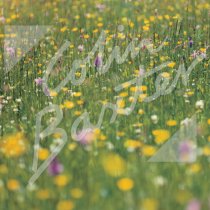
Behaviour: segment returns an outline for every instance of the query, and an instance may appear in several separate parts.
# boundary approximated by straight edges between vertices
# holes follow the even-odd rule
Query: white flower
[[[38,188],[36,184],[28,184],[26,188],[27,190],[31,192],[37,190]]]
[[[182,121],[181,121],[180,125],[183,126],[187,126],[193,121],[189,118],[186,118]]]
[[[158,120],[158,119],[157,115],[153,115],[152,114],[151,119],[154,124],[157,124]]]
[[[113,150],[114,149],[114,145],[110,142],[106,142],[108,143],[106,145],[108,150]]]
[[[166,184],[167,182],[167,181],[164,177],[160,176],[158,176],[154,178],[154,184],[157,186],[162,186]]]
[[[78,49],[81,53],[84,49],[84,45],[79,45],[78,48]]]
[[[21,98],[17,98],[19,99],[16,99],[16,102],[20,103],[21,102]]]
[[[197,109],[203,109],[204,107],[204,101],[202,100],[198,100],[200,101],[197,101],[195,105]]]

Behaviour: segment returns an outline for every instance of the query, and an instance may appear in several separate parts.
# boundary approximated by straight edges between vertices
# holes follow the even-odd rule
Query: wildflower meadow
[[[29,0],[0,0],[0,180],[0,210],[169,210],[210,210],[210,62],[209,58],[210,44],[210,2],[205,0]]]

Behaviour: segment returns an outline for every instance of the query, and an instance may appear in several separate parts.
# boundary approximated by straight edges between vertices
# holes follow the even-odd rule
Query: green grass
[[[60,207],[59,203],[65,200],[73,203],[75,209],[81,210],[86,209],[96,210],[100,209],[139,210],[185,209],[189,202],[193,199],[198,199],[204,209],[210,209],[208,202],[210,195],[208,184],[209,179],[210,133],[208,121],[210,117],[209,60],[209,43],[210,39],[209,20],[210,3],[206,0],[200,1],[186,1],[182,0],[174,1],[134,1],[126,2],[122,0],[97,1],[89,0],[71,1],[65,0],[47,1],[27,1],[12,0],[7,4],[0,3],[0,10],[6,19],[4,24],[0,22],[0,40],[1,44],[0,53],[0,102],[3,106],[0,116],[0,210],[26,209],[39,210],[45,209],[70,210],[71,206]],[[115,87],[136,77],[136,71],[142,64],[147,72],[167,61],[175,62],[174,68],[166,67],[162,72],[168,72],[170,76],[170,84],[174,79],[179,65],[183,62],[186,69],[190,66],[194,59],[191,55],[194,51],[201,52],[206,51],[207,57],[194,68],[189,78],[189,82],[186,87],[180,78],[175,88],[171,94],[161,96],[149,103],[138,101],[133,112],[128,116],[119,114],[114,123],[110,124],[111,111],[106,111],[99,133],[91,144],[86,147],[73,140],[71,134],[71,126],[78,117],[87,111],[92,125],[97,124],[103,103],[108,102],[115,104],[121,92],[124,96],[125,108],[130,106],[134,92],[128,87],[119,93],[114,90]],[[144,39],[150,38],[156,49],[167,37],[163,48],[157,53],[151,55],[147,49],[141,50],[134,60],[129,55],[123,64],[112,63],[108,72],[102,75],[97,75],[97,70],[94,66],[94,62],[97,52],[91,59],[91,65],[87,65],[87,73],[85,81],[80,85],[74,85],[70,82],[55,97],[47,97],[43,92],[41,87],[35,84],[34,79],[44,76],[49,62],[66,40],[70,41],[70,45],[61,58],[56,64],[48,82],[49,87],[53,89],[65,78],[72,68],[72,62],[76,59],[84,59],[93,48],[102,30],[107,30],[106,40],[103,61],[107,60],[115,46],[119,46],[122,54],[133,38]],[[68,136],[67,144],[57,157],[63,165],[65,170],[61,174],[68,178],[68,182],[61,187],[55,184],[56,177],[49,176],[46,171],[39,177],[35,184],[35,189],[31,190],[27,187],[28,182],[33,173],[32,169],[34,150],[36,122],[36,114],[50,104],[63,105],[63,119],[58,126],[64,129]],[[180,129],[180,124],[186,117],[191,118],[196,112],[198,128],[197,147],[199,154],[196,162],[191,164],[183,163],[150,163],[146,161],[153,155],[144,154],[144,149],[149,145],[157,151],[166,141],[158,144],[153,134],[154,130],[164,129],[172,135]],[[41,41],[24,56],[20,60],[10,72],[6,73],[4,67],[4,29],[5,25],[50,25],[51,29]],[[23,132],[26,140],[26,151],[16,157],[2,152],[5,147],[2,143],[11,137],[15,143],[18,138],[16,132]],[[103,163],[110,154],[118,156],[126,165],[122,173],[117,176],[110,175]],[[147,87],[146,93],[149,97],[156,92],[155,83],[159,72],[143,80],[143,85]],[[125,177],[130,178],[134,183],[133,188],[127,191],[120,190],[117,184],[120,179]],[[41,146],[49,151],[55,141],[55,136],[51,135],[42,140]],[[48,113],[42,119],[42,129],[47,127],[55,115]],[[138,146],[131,151],[124,145],[127,141],[133,139]],[[118,25],[124,25],[123,38],[114,36],[118,31]],[[20,186],[13,190],[7,184],[14,178]],[[79,199],[71,190],[78,187],[82,191],[82,195]],[[204,100],[204,109],[197,109],[195,105],[198,100]],[[174,126],[168,126],[166,121],[174,119],[178,124]],[[63,104],[67,101],[73,102],[74,107],[69,109]],[[157,115],[159,121],[155,124],[151,121],[151,115]],[[106,5],[105,9],[101,11],[95,7],[99,3]],[[78,45],[84,45],[84,52],[78,52]],[[13,151],[17,144],[8,146],[8,151]],[[193,46],[189,48],[189,36],[193,41]],[[114,170],[118,171],[121,164],[117,164]],[[47,190],[40,197],[40,190]],[[79,92],[82,96],[72,95]],[[138,110],[143,110],[143,115]],[[110,160],[110,165],[115,164]]]

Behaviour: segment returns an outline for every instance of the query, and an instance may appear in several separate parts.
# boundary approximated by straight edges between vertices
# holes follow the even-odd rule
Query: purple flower
[[[193,46],[193,42],[192,37],[189,37],[189,44],[190,48]]]
[[[182,141],[179,145],[178,151],[179,153],[179,157],[180,161],[185,162],[193,162],[195,160],[196,156],[195,146],[193,142],[188,140],[184,140],[186,141]]]
[[[57,158],[53,159],[53,161],[49,164],[48,169],[48,174],[52,176],[55,176],[63,172],[63,165],[59,162]]]
[[[43,83],[43,79],[39,77],[40,78],[37,78],[34,80],[36,84],[36,85],[41,86]]]
[[[201,210],[201,205],[199,200],[195,199],[194,199],[192,200],[188,203],[188,204],[186,208],[186,210]]]
[[[102,65],[102,57],[99,55],[98,54],[94,62],[96,68],[100,68]]]

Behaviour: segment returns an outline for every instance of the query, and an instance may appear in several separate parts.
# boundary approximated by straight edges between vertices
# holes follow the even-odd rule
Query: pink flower
[[[1,16],[0,18],[0,22],[3,24],[4,24],[6,20],[5,17]]]
[[[50,91],[46,86],[44,89],[44,93],[46,96],[50,96]]]
[[[142,68],[140,68],[139,71],[139,76],[143,76],[145,72],[146,71]]]
[[[101,13],[106,7],[106,5],[102,4],[97,4],[96,7]]]
[[[5,49],[8,55],[12,57],[16,56],[15,55],[15,49],[11,47],[6,47]]]
[[[193,162],[195,160],[196,156],[195,146],[193,142],[188,140],[184,140],[186,141],[182,141],[179,145],[179,157],[180,161],[187,162]]]
[[[198,54],[199,53],[195,51],[194,50],[192,55],[191,53],[191,57],[193,58],[196,58]]]
[[[36,85],[41,86],[43,83],[43,79],[39,77],[40,78],[37,78],[34,80],[36,84]]]
[[[195,199],[194,199],[192,200],[188,203],[188,204],[186,208],[186,210],[201,210],[201,205],[199,200]]]
[[[85,129],[81,131],[80,131],[78,135],[77,133],[76,140],[79,142],[83,145],[87,145],[91,143],[94,139],[94,134],[92,130],[93,129]]]

